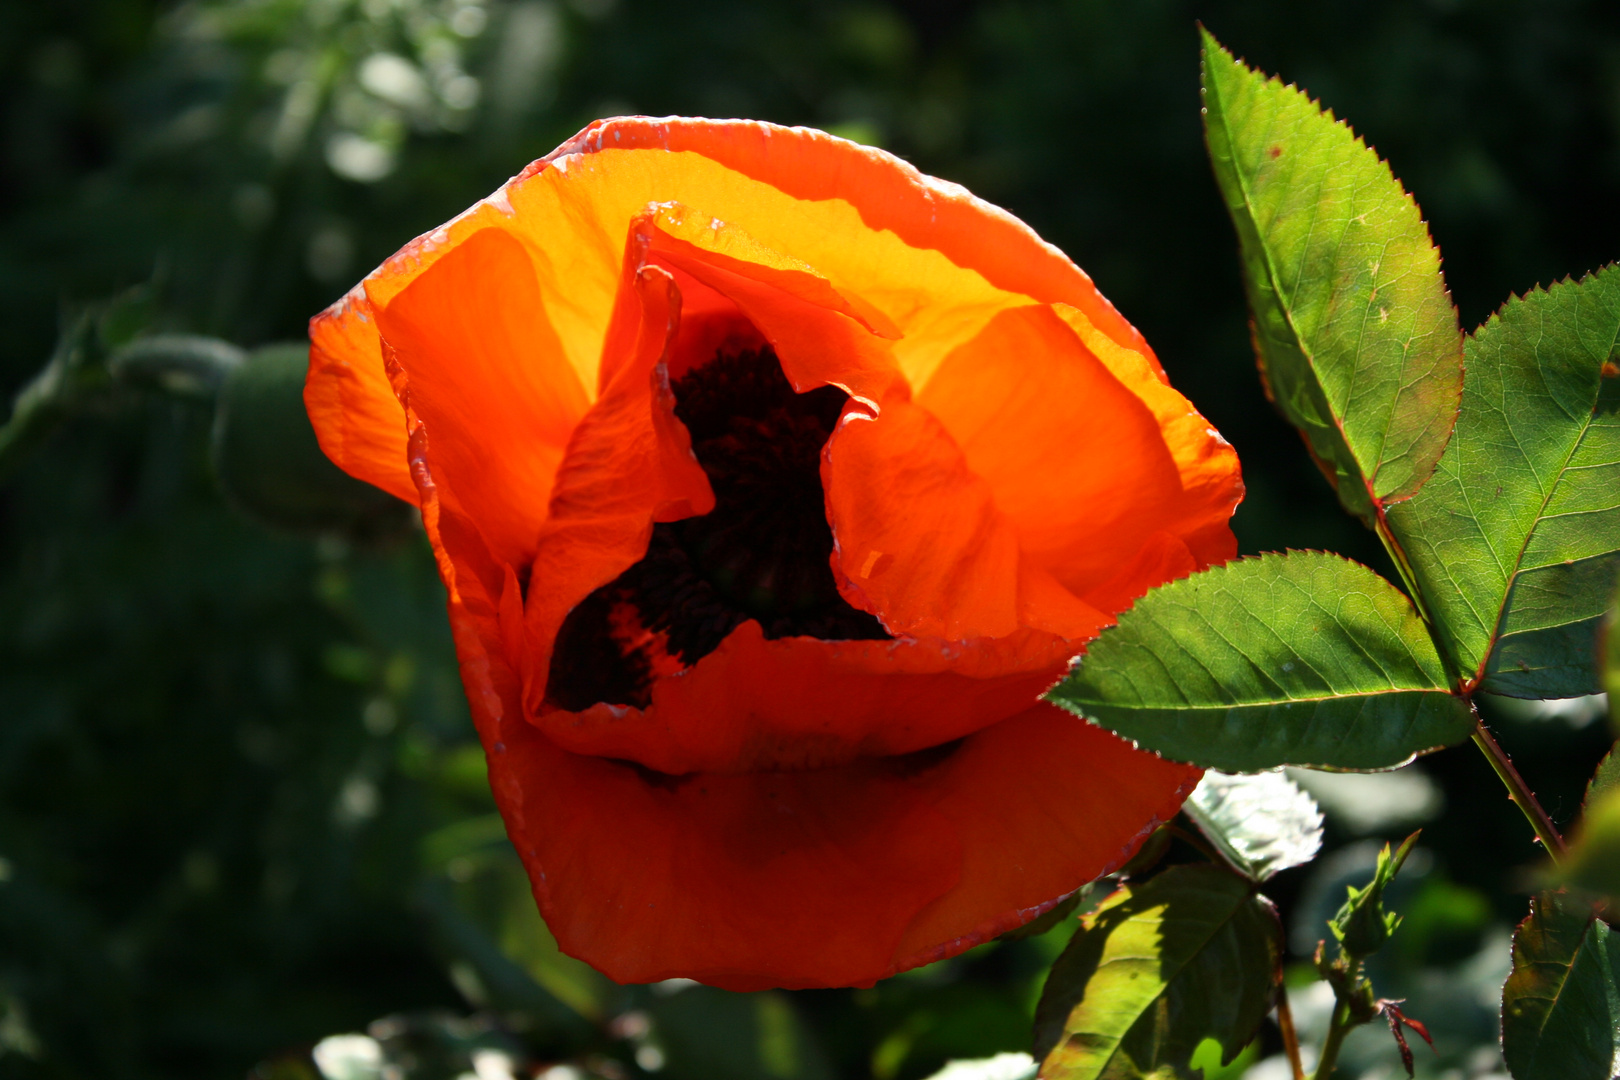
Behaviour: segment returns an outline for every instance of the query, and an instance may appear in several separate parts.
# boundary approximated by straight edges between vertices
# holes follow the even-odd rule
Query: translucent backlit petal
[[[342,470],[412,503],[419,497],[407,464],[407,437],[405,415],[384,372],[380,343],[373,311],[359,288],[310,321],[310,366],[305,388],[305,403],[322,449]]]

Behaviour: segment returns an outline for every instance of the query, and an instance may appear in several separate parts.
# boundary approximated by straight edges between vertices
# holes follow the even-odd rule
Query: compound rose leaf
[[[1429,599],[1443,646],[1484,691],[1528,698],[1568,697],[1601,691],[1598,636],[1620,567],[1620,353],[1620,272],[1610,268],[1576,282],[1566,281],[1510,301],[1470,338],[1467,347],[1467,377],[1456,429],[1431,481],[1411,501],[1389,509],[1389,525],[1406,551],[1418,585]]]
[[[1620,942],[1590,904],[1561,893],[1548,892],[1533,899],[1530,916],[1518,927],[1513,940],[1511,973],[1503,988],[1501,1040],[1504,1058],[1514,1080],[1611,1080],[1620,1044]]]
[[[1461,741],[1472,731],[1467,706],[1450,691],[1444,666],[1417,613],[1404,595],[1366,567],[1326,553],[1298,552],[1249,558],[1212,568],[1151,591],[1088,647],[1069,677],[1048,692],[1048,699],[1166,757],[1231,772],[1252,772],[1289,764],[1341,770],[1394,769],[1422,753]]]
[[[1037,1008],[1035,1050],[1044,1080],[1085,1080],[1186,1075],[1193,1053],[1206,1037],[1221,1043],[1223,1063],[1230,1063],[1249,1042],[1272,1003],[1280,977],[1281,927],[1274,908],[1250,883],[1224,869],[1206,865],[1176,866],[1145,882],[1123,886],[1090,915],[1052,969]]]
[[[1215,173],[1238,233],[1255,345],[1268,393],[1281,412],[1300,429],[1346,508],[1370,523],[1380,506],[1408,498],[1423,486],[1445,446],[1456,412],[1462,381],[1462,337],[1433,242],[1417,207],[1382,160],[1349,128],[1301,92],[1242,64],[1206,31],[1203,35],[1203,85],[1206,138]]]

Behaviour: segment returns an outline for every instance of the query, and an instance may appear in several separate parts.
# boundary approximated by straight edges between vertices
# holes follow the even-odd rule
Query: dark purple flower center
[[[829,564],[832,545],[819,469],[821,452],[841,413],[848,396],[833,386],[795,394],[772,349],[722,353],[674,381],[675,413],[691,434],[693,449],[714,490],[717,505],[708,515],[655,525],[646,556],[614,580],[593,592],[568,615],[559,631],[550,667],[546,698],[554,706],[576,712],[598,702],[646,706],[655,675],[696,663],[745,620],[757,619],[768,639],[805,635],[829,640],[881,640],[889,637],[876,618],[849,605],[838,593]]]

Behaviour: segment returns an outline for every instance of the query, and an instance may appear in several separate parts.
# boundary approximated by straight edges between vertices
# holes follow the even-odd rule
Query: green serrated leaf
[[[1365,567],[1325,553],[1297,552],[1234,561],[1150,591],[1092,644],[1068,678],[1048,692],[1048,699],[1168,758],[1233,772],[1257,771],[1287,764],[1346,770],[1394,768],[1421,753],[1463,740],[1473,728],[1466,704],[1448,691],[1445,669],[1419,617],[1403,594]]]
[[[1530,699],[1573,696],[1600,691],[1597,636],[1620,567],[1620,379],[1603,374],[1620,349],[1620,271],[1609,269],[1575,283],[1567,281],[1511,301],[1468,340],[1464,397],[1454,434],[1431,480],[1411,501],[1389,508],[1388,519],[1431,606],[1444,649],[1485,691]]]
[[[1455,416],[1462,383],[1462,337],[1435,248],[1416,205],[1373,150],[1300,91],[1242,65],[1206,31],[1203,35],[1203,81],[1206,138],[1215,173],[1238,232],[1256,347],[1269,395],[1285,416],[1300,429],[1347,509],[1371,523],[1378,503],[1398,502],[1420,490],[1443,451]]]
[[[1223,1062],[1230,1062],[1242,1050],[1269,1009],[1280,977],[1281,928],[1273,906],[1244,879],[1214,865],[1175,866],[1146,882],[1122,887],[1091,914],[1052,969],[1036,1013],[1035,1050],[1044,1080],[1131,1080],[1185,1075],[1194,1051],[1207,1036],[1221,1043]]]
[[[1561,893],[1543,893],[1532,902],[1531,915],[1518,927],[1513,940],[1513,969],[1503,989],[1502,1044],[1504,1057],[1514,1080],[1611,1080],[1620,1046],[1620,942],[1589,905]]]

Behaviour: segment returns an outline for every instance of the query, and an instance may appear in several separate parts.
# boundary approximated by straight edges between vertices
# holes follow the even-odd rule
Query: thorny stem
[[[1288,998],[1286,987],[1279,987],[1276,1006],[1276,1018],[1281,1034],[1285,1052],[1292,1070],[1293,1080],[1306,1080],[1297,1033],[1294,1023]]]
[[[1474,719],[1473,740],[1490,763],[1532,827],[1545,850],[1556,862],[1564,855],[1565,845],[1553,822],[1484,723],[1470,692],[1471,686],[1458,680],[1461,695],[1467,703]],[[1388,526],[1382,507],[1375,499],[1376,514],[1375,531],[1395,563],[1419,614],[1434,636],[1435,624],[1424,602],[1423,594],[1403,547]],[[1439,652],[1448,668],[1452,665],[1443,647]]]
[[[1517,804],[1535,832],[1542,845],[1555,862],[1561,859],[1565,852],[1564,841],[1549,816],[1518,772],[1507,755],[1488,730],[1472,698],[1467,698],[1475,723],[1472,740],[1486,757],[1508,790],[1511,799]]]
[[[1356,1024],[1352,1017],[1349,995],[1353,991],[1360,976],[1361,960],[1351,959],[1343,986],[1349,988],[1335,1005],[1329,1030],[1324,1040],[1318,1065],[1314,1074],[1314,1080],[1331,1080],[1344,1038]]]

